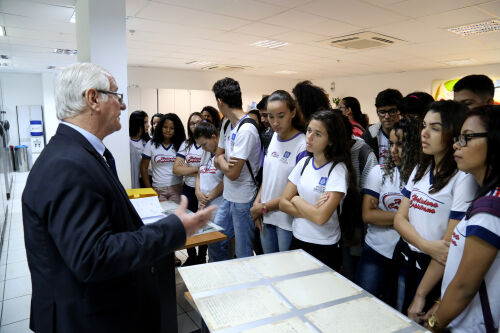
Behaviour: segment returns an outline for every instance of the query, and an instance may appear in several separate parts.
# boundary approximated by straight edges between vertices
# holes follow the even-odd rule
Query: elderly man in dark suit
[[[193,215],[186,214],[187,198],[183,198],[180,208],[173,214],[153,224],[144,225],[134,209],[117,177],[114,159],[102,142],[105,137],[121,128],[119,117],[125,106],[113,76],[97,65],[83,63],[70,66],[62,71],[57,79],[55,92],[57,115],[61,122],[55,135],[39,157],[30,174],[22,198],[25,240],[32,282],[31,329],[36,332],[121,332],[177,332],[173,252],[185,243],[186,238],[206,223],[215,207],[202,210]]]

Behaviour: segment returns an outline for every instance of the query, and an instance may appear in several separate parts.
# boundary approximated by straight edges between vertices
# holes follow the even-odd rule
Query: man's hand
[[[174,214],[180,219],[185,229],[186,233],[186,238],[192,235],[207,224],[212,214],[217,208],[217,206],[213,205],[207,208],[202,209],[193,214],[185,213],[188,205],[188,200],[185,195],[181,195],[181,201],[179,207],[175,210]]]

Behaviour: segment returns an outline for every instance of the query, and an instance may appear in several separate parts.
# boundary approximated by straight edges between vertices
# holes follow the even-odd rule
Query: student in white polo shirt
[[[497,332],[500,318],[500,159],[498,153],[500,142],[500,106],[486,106],[473,110],[468,113],[461,132],[455,143],[455,159],[460,170],[470,173],[480,186],[466,216],[455,228],[452,237],[441,288],[442,302],[427,315],[433,314],[428,321],[427,327],[435,332],[441,332],[446,326],[454,332]]]
[[[260,237],[264,253],[269,253],[289,250],[292,237],[292,221],[293,217],[279,210],[279,203],[280,197],[288,182],[288,176],[300,159],[307,155],[302,116],[296,107],[294,99],[287,91],[277,90],[271,94],[267,100],[267,112],[270,125],[274,133],[269,144],[263,167],[263,179],[261,187],[254,203],[250,211],[257,227],[261,230]]]
[[[173,169],[177,153],[181,145],[185,140],[185,136],[184,127],[180,119],[176,114],[169,113],[161,117],[154,134],[153,138],[146,145],[142,155],[141,166],[141,175],[146,187],[153,187],[157,193],[160,201],[169,200],[179,203],[182,186],[182,177],[174,174]],[[148,176],[148,168],[151,163],[152,169],[152,185]]]
[[[179,175],[184,177],[184,182],[182,190],[182,194],[188,198],[188,209],[193,212],[198,211],[198,205],[197,198],[195,194],[195,183],[199,168],[201,157],[203,151],[201,147],[196,144],[193,134],[195,128],[202,120],[202,115],[198,112],[193,112],[188,118],[187,129],[188,135],[187,140],[183,142],[176,156],[176,160],[173,169],[174,174]],[[198,255],[195,247],[187,248],[188,257],[182,266],[187,266],[196,264],[199,262],[206,262],[207,245],[203,245],[199,246]]]
[[[223,200],[222,194],[223,190],[223,173],[215,167],[214,160],[219,139],[217,129],[214,125],[209,122],[202,122],[196,126],[194,133],[194,137],[197,143],[203,150],[199,168],[199,172],[196,178],[196,186],[195,188],[199,209],[207,207],[211,205],[220,206]],[[215,217],[216,212],[215,210],[211,219]]]
[[[402,192],[405,197],[401,203],[394,220],[394,226],[404,240],[400,240],[395,250],[400,262],[406,266],[405,298],[402,309],[414,320],[419,320],[419,315],[433,303],[439,294],[440,282],[443,275],[451,233],[456,225],[464,215],[477,187],[476,183],[471,175],[458,170],[453,157],[453,138],[459,134],[467,109],[463,104],[452,101],[439,101],[433,103],[425,116],[421,133],[422,153],[421,161],[415,168]]]
[[[295,167],[289,176],[289,181],[282,195],[279,206],[282,211],[293,216],[293,235],[291,248],[304,250],[333,269],[339,271],[342,263],[342,256],[340,246],[341,231],[337,209],[342,206],[343,199],[348,189],[357,190],[355,175],[351,161],[351,155],[343,122],[339,115],[330,110],[321,110],[313,114],[307,128],[306,137],[306,147],[311,156],[302,159]],[[326,201],[318,202],[323,193],[327,193]]]
[[[235,236],[235,251],[238,258],[253,256],[253,246],[255,227],[250,215],[250,210],[258,190],[256,178],[260,167],[261,159],[261,144],[256,122],[243,112],[242,107],[241,89],[238,82],[230,78],[225,78],[216,82],[212,89],[216,98],[218,108],[227,120],[222,125],[217,152],[214,162],[216,167],[224,173],[223,203],[219,206],[214,222],[223,228],[228,240],[209,245],[209,261],[218,261],[230,259],[229,243],[232,237]]]
[[[400,238],[399,233],[393,229],[393,220],[403,196],[401,192],[418,160],[421,145],[420,143],[419,122],[415,119],[405,118],[396,123],[390,132],[389,141],[390,156],[386,160],[385,166],[379,165],[372,168],[362,191],[364,195],[362,208],[363,220],[367,225],[367,229],[363,250],[359,264],[356,279],[356,283],[364,289],[392,306],[396,306],[397,274],[398,276],[397,266],[392,259],[395,247]]]

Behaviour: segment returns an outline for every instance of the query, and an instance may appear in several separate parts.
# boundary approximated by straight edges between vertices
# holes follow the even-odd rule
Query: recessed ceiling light
[[[75,55],[77,54],[77,50],[69,49],[60,49],[58,48],[53,50],[53,53],[58,54]]]
[[[252,46],[267,48],[271,48],[272,49],[281,47],[289,45],[289,43],[285,42],[278,41],[272,40],[262,40],[264,41],[260,41],[250,44]]]
[[[0,26],[0,36],[6,36],[6,33],[5,26]]]
[[[500,20],[491,20],[470,24],[448,28],[447,30],[454,33],[464,36],[477,35],[496,31],[500,31]]]
[[[76,12],[75,10],[70,18],[69,22],[74,23],[76,22]]]
[[[283,70],[275,72],[277,74],[285,74],[283,75],[297,74],[297,72],[288,70]]]
[[[451,66],[456,66],[472,64],[476,63],[476,61],[472,59],[460,59],[458,60],[454,60],[446,61],[442,62],[444,63]]]

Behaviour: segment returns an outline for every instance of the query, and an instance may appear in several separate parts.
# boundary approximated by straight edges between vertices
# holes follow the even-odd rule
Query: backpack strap
[[[237,127],[236,132],[237,133],[242,125],[246,123],[250,123],[256,127],[258,133],[259,131],[259,129],[257,124],[255,120],[248,116],[241,120]],[[259,185],[253,173],[249,160],[247,159],[245,163],[250,173],[252,179],[254,183],[258,188],[259,186]],[[225,125],[225,129],[227,126],[228,125]],[[262,147],[262,142],[261,145]]]
[[[500,218],[500,197],[492,196],[484,196],[475,200],[469,208],[466,214],[466,218],[468,219],[475,214],[481,212],[490,214]]]
[[[225,134],[227,129],[229,126],[230,122],[227,118],[227,120],[223,128],[223,132],[225,136]]]
[[[492,315],[489,301],[486,286],[485,281],[483,280],[480,286],[479,291],[480,300],[486,331],[488,333],[494,333],[498,331],[494,328],[494,323]]]
[[[361,126],[356,124],[352,124],[353,127],[357,128],[363,132],[364,134],[366,130]]]
[[[312,158],[312,156],[308,156],[305,161],[302,169],[300,173],[300,175],[301,177],[306,167],[309,163]]]

